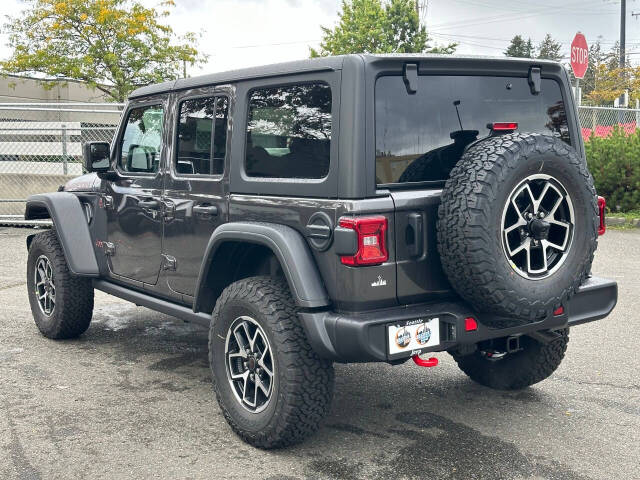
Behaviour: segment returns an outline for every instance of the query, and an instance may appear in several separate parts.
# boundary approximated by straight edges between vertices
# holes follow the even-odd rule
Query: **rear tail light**
[[[372,216],[368,217],[342,217],[339,222],[339,227],[350,229],[355,231],[357,236],[357,250],[355,254],[341,257],[341,262],[346,265],[352,266],[371,265],[378,265],[383,263],[388,260],[388,252],[386,246],[386,241],[387,219],[383,216]]]
[[[560,306],[554,310],[553,313],[554,316],[560,316],[564,314],[564,310],[563,306]]]
[[[604,197],[598,196],[597,199],[598,203],[599,215],[600,221],[598,231],[598,235],[603,235],[606,231],[605,215],[606,201]]]
[[[478,325],[476,320],[472,317],[469,317],[465,318],[465,331],[475,331],[478,329]]]
[[[502,132],[512,132],[518,129],[518,122],[495,122],[487,126],[493,131]]]

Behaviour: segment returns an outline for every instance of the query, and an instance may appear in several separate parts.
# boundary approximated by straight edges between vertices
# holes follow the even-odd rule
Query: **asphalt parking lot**
[[[620,299],[614,314],[607,319],[573,329],[567,355],[559,370],[547,381],[518,393],[496,392],[474,384],[461,373],[447,354],[439,354],[441,365],[429,370],[409,364],[392,367],[384,364],[336,365],[336,393],[331,413],[320,432],[301,446],[280,451],[262,452],[241,442],[225,423],[212,393],[206,354],[207,333],[200,328],[97,292],[93,324],[79,340],[56,342],[41,337],[31,317],[25,288],[26,236],[32,230],[0,228],[0,479],[91,478],[338,479],[522,479],[640,479],[640,242],[640,231],[610,231],[601,240],[593,272],[619,281]]]

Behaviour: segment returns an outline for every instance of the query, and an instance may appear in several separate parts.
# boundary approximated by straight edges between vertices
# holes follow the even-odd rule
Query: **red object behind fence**
[[[610,126],[596,125],[595,129],[581,127],[581,131],[584,141],[588,141],[591,136],[593,135],[600,138],[604,138],[611,135],[616,127],[620,128],[624,131],[625,135],[630,135],[634,133],[638,127],[636,123],[632,122],[633,123],[621,123],[614,126]]]

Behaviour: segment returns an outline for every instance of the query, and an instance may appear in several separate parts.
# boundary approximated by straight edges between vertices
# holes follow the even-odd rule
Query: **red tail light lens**
[[[357,242],[358,248],[356,253],[351,256],[341,256],[341,263],[351,266],[372,265],[378,265],[383,263],[388,260],[388,252],[386,248],[385,238],[387,227],[387,219],[383,216],[372,216],[370,217],[358,217],[354,218],[346,217],[341,218],[339,222],[340,227],[354,230],[357,235]]]
[[[472,317],[469,317],[465,318],[465,331],[475,331],[478,329],[478,325],[476,320]]]
[[[516,122],[494,122],[491,126],[491,130],[496,131],[514,131],[518,129],[518,123]]]
[[[598,235],[603,235],[606,231],[605,215],[606,201],[604,197],[598,196],[598,206],[599,212],[600,222],[598,230]]]

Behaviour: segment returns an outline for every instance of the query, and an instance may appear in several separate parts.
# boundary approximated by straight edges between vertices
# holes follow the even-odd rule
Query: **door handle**
[[[199,205],[193,207],[193,212],[198,214],[202,214],[210,216],[214,216],[218,214],[218,207],[214,205]]]
[[[142,208],[155,209],[159,208],[159,202],[156,200],[151,199],[153,200],[139,200],[138,202],[138,206]]]

